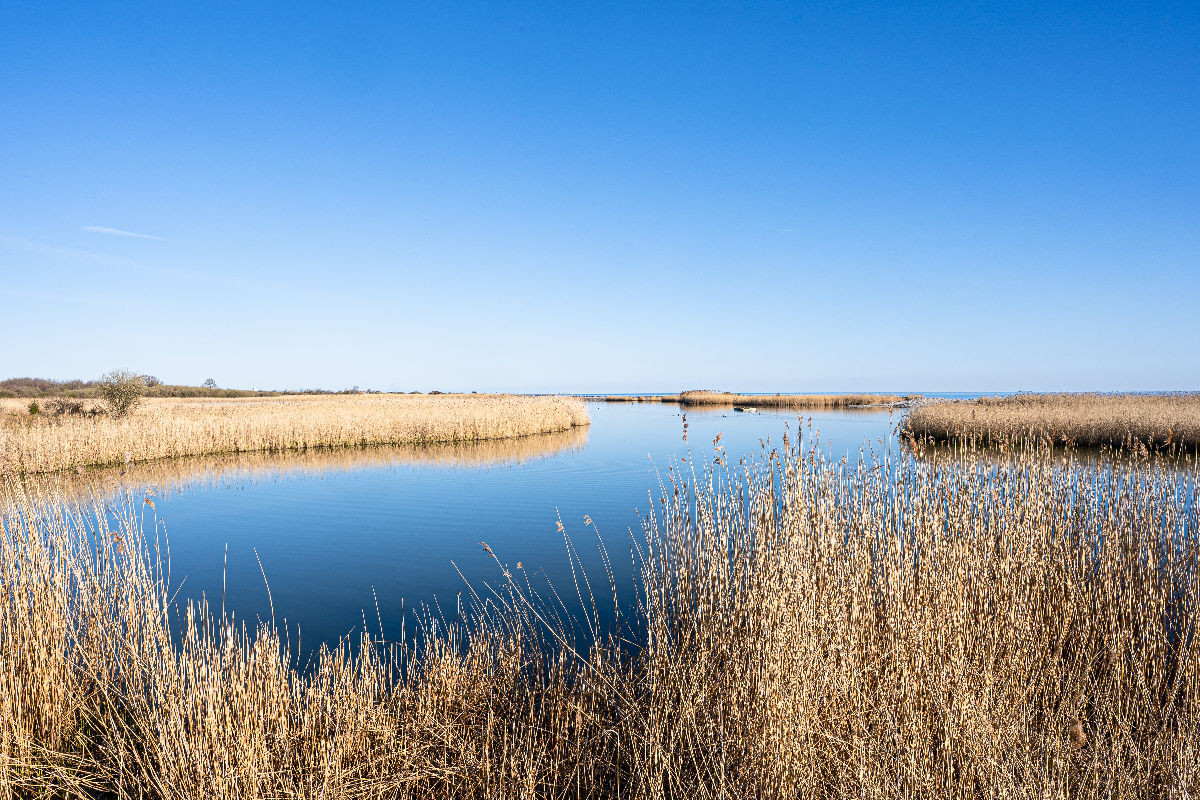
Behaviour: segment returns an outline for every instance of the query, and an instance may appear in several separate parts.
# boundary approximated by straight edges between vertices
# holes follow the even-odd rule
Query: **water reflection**
[[[1144,448],[1134,452],[1092,447],[1066,447],[1044,443],[1030,445],[1012,446],[926,440],[915,440],[906,435],[898,438],[903,451],[921,461],[939,464],[957,464],[968,465],[1014,463],[1038,463],[1048,466],[1063,466],[1072,465],[1090,471],[1126,470],[1132,467],[1144,466],[1154,470],[1185,473],[1196,471],[1200,464],[1195,453],[1182,451],[1149,451]]]
[[[588,440],[588,426],[580,426],[562,432],[486,441],[341,449],[313,449],[299,452],[269,453],[258,452],[187,457],[131,464],[126,467],[97,468],[68,473],[32,476],[25,480],[26,487],[36,493],[84,501],[116,497],[133,490],[150,489],[161,495],[196,489],[240,485],[285,477],[319,478],[327,473],[402,466],[420,466],[473,469],[521,464],[584,448]]]
[[[84,498],[152,487],[157,508],[142,510],[160,522],[169,538],[172,584],[181,598],[220,598],[244,620],[280,618],[302,625],[305,643],[332,642],[373,620],[391,637],[414,622],[413,607],[427,602],[452,619],[467,580],[480,590],[501,580],[501,568],[479,544],[485,540],[505,567],[549,581],[572,596],[581,565],[595,586],[607,587],[608,568],[625,604],[639,579],[638,550],[642,517],[656,502],[662,474],[672,467],[701,470],[720,456],[740,476],[739,461],[757,458],[782,445],[785,432],[792,447],[819,446],[829,461],[890,460],[936,458],[939,467],[996,454],[901,449],[895,433],[903,415],[879,409],[795,410],[760,408],[757,413],[737,413],[730,407],[691,407],[654,403],[590,404],[592,425],[563,433],[472,444],[313,451],[288,454],[249,454],[164,461],[55,477],[40,488]],[[580,561],[572,565],[564,536],[569,536]],[[606,566],[599,554],[601,539],[612,561]]]

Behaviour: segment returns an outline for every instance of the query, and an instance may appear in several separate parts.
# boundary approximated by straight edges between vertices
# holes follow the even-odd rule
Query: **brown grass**
[[[254,631],[215,617],[202,603],[177,611],[160,563],[157,528],[142,539],[144,505],[128,507],[116,518],[26,496],[0,517],[0,794],[172,798],[860,797],[1183,798],[1200,787],[1200,637],[1196,636],[1200,522],[1196,475],[1138,462],[1095,474],[1027,454],[1003,463],[916,461],[827,464],[787,446],[745,467],[673,471],[634,545],[642,573],[637,610],[621,626],[623,641],[561,624],[566,607],[538,600],[537,579],[509,553],[495,553],[499,581],[480,589],[469,624],[425,629],[413,646],[362,639],[357,650],[325,650],[308,670],[295,669],[286,643],[268,623]],[[580,583],[581,617],[592,618],[594,580]]]
[[[203,454],[355,447],[388,444],[424,444],[446,442],[473,442],[561,431],[588,424],[586,405],[574,398],[497,395],[338,395],[235,399],[150,399],[126,418],[29,415],[26,401],[0,400],[0,474],[49,472],[84,466],[115,464]]]
[[[1155,449],[1176,448],[1191,451],[1200,446],[1200,393],[1173,394],[1026,394],[1009,397],[990,397],[977,400],[931,404],[912,409],[904,422],[904,429],[910,436],[931,438],[938,441],[964,441],[985,444],[1011,444],[1026,440],[1047,440],[1055,443],[1091,447],[1127,448],[1140,446]]]

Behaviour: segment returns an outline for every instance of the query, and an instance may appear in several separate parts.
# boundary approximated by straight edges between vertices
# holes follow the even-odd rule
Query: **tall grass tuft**
[[[1197,635],[1200,508],[1196,474],[1141,460],[1100,471],[1027,452],[1003,459],[882,456],[835,462],[788,441],[747,464],[694,468],[696,454],[663,477],[661,494],[631,543],[640,571],[636,603],[624,605],[610,629],[596,610],[610,590],[602,576],[580,576],[578,587],[559,587],[560,602],[510,553],[493,553],[499,579],[475,582],[466,623],[447,625],[431,617],[413,640],[387,643],[381,634],[323,651],[303,670],[271,623],[248,627],[199,601],[177,608],[148,505],[88,511],[19,491],[2,516],[0,550],[0,791],[23,796],[266,797],[680,797],[1185,798],[1200,790],[1200,641]]]

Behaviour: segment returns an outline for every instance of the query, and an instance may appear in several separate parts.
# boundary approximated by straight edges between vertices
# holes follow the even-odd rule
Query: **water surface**
[[[658,492],[659,475],[691,452],[698,463],[711,463],[718,432],[731,462],[778,444],[789,425],[793,442],[800,423],[794,411],[735,412],[729,407],[684,410],[673,404],[588,404],[593,424],[567,433],[475,445],[422,448],[383,448],[185,460],[134,467],[120,482],[153,486],[156,512],[169,538],[173,584],[181,585],[180,597],[206,597],[252,623],[258,618],[286,620],[293,637],[298,624],[304,649],[319,641],[334,642],[366,627],[377,636],[381,619],[385,639],[399,638],[402,607],[411,632],[413,608],[425,603],[452,619],[466,576],[481,594],[500,580],[500,569],[479,544],[485,541],[503,563],[551,579],[569,603],[576,597],[560,521],[576,544],[595,587],[609,591],[596,543],[597,530],[606,543],[622,598],[629,598],[635,576],[629,536],[641,533],[638,511],[647,512]],[[885,410],[806,412],[803,427],[806,437],[819,436],[835,454],[886,446],[900,417]],[[688,442],[682,440],[684,412],[687,416]]]

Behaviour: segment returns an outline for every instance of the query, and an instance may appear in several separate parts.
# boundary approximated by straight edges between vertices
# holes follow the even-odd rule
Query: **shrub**
[[[78,399],[66,397],[48,400],[46,404],[46,411],[56,417],[71,416],[82,416],[87,414],[84,407],[84,402]]]
[[[138,405],[145,393],[147,386],[142,376],[127,370],[113,370],[100,378],[100,394],[112,415],[116,417],[124,417]]]
[[[35,401],[29,403],[28,407],[28,411],[30,415],[36,416],[40,413],[40,409],[39,404]]]

